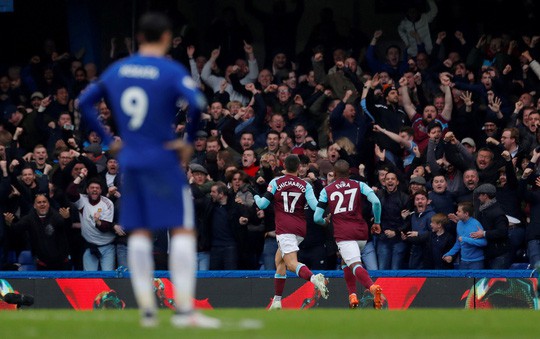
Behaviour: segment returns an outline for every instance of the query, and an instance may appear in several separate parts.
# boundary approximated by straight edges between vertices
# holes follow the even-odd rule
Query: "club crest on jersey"
[[[97,212],[101,213],[102,212],[102,208],[98,208]]]

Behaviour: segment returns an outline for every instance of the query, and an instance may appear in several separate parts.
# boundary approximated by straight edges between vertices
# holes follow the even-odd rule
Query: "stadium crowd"
[[[540,261],[540,172],[537,165],[540,154],[540,65],[538,61],[540,36],[526,33],[468,36],[459,31],[430,33],[429,23],[437,16],[436,2],[429,0],[429,11],[422,13],[412,7],[398,27],[403,42],[381,49],[385,31],[376,30],[364,46],[339,37],[328,8],[323,13],[328,19],[314,28],[304,52],[295,56],[289,38],[295,34],[265,37],[266,56],[258,55],[248,32],[239,25],[224,25],[210,55],[199,54],[197,45],[187,45],[180,35],[174,39],[169,56],[185,64],[210,103],[198,127],[192,161],[185,166],[195,204],[199,270],[275,270],[274,256],[277,248],[272,207],[261,211],[254,203],[254,192],[264,193],[270,180],[283,173],[283,161],[289,154],[297,154],[301,161],[299,176],[312,185],[316,195],[334,179],[333,166],[340,158],[349,162],[351,178],[368,183],[382,202],[381,234],[371,236],[361,256],[366,269],[440,269],[473,268],[506,269],[514,263],[535,263]],[[42,54],[33,56],[27,64],[12,65],[0,77],[0,213],[0,264],[4,269],[77,270],[111,270],[126,266],[126,233],[117,221],[118,203],[122,197],[121,166],[95,132],[87,129],[78,110],[77,96],[97,77],[96,67],[51,47]],[[308,234],[300,246],[299,260],[315,270],[338,268],[337,250],[331,227],[315,224],[312,211],[307,207]],[[168,234],[164,232],[154,237],[154,253],[157,269],[167,269]],[[99,118],[112,136],[116,134],[113,115],[104,101],[99,104]],[[124,49],[113,39],[110,52],[111,62],[131,52],[131,40],[126,39]],[[182,138],[186,124],[186,105],[179,101],[175,131]],[[365,219],[369,221],[371,208],[366,200]],[[302,12],[303,1],[297,1],[297,14]],[[264,27],[269,17],[258,15]],[[261,66],[257,57],[266,59]]]

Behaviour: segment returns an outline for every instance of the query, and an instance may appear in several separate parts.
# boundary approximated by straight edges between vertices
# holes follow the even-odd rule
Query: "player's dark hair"
[[[157,12],[148,12],[142,16],[139,20],[138,25],[138,33],[144,42],[158,42],[164,32],[172,30],[172,25],[169,19],[164,14]]]
[[[287,172],[292,173],[297,172],[300,164],[300,160],[298,156],[295,154],[291,154],[286,157],[284,162],[285,168]]]
[[[342,159],[339,159],[334,165],[334,172],[336,177],[339,178],[347,178],[349,175],[349,171],[350,167],[348,162]]]

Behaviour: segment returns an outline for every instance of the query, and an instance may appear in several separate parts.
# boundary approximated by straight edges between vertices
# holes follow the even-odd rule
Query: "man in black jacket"
[[[241,205],[235,202],[228,194],[228,190],[225,184],[220,181],[212,185],[210,195],[212,203],[207,215],[208,218],[206,222],[209,223],[211,231],[210,237],[211,241],[210,256],[210,270],[234,270],[238,269],[239,257],[239,241],[241,237],[241,225],[247,225],[248,219],[242,215]]]
[[[71,270],[71,263],[69,257],[69,249],[66,230],[71,227],[71,221],[69,217],[69,208],[61,208],[60,213],[50,208],[48,197],[42,194],[37,194],[34,200],[34,209],[28,214],[22,218],[18,222],[14,222],[15,216],[10,213],[5,213],[4,217],[6,224],[16,231],[24,231],[28,232],[31,244],[32,253],[37,265],[36,266],[38,270]]]
[[[484,184],[476,188],[474,192],[480,202],[480,205],[476,212],[475,218],[480,222],[484,229],[473,232],[470,234],[472,238],[486,238],[487,244],[484,253],[486,262],[485,267],[491,269],[506,269],[510,267],[511,263],[511,257],[509,240],[508,235],[508,220],[503,209],[496,199],[496,187],[491,184]]]

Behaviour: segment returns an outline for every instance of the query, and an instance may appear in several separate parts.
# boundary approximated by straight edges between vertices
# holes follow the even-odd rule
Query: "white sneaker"
[[[269,306],[269,310],[278,310],[282,309],[282,306],[281,301],[272,301],[272,303],[270,307]]]
[[[313,280],[312,282],[319,291],[321,292],[321,296],[325,299],[327,299],[329,295],[329,292],[327,287],[328,281],[329,280],[325,278],[323,274],[319,273],[319,274],[313,276]]]
[[[147,311],[142,314],[140,319],[140,323],[141,327],[148,328],[158,327],[159,323],[156,313]]]
[[[221,320],[207,316],[198,312],[194,312],[186,315],[184,314],[175,314],[171,319],[171,323],[174,327],[183,328],[189,327],[198,328],[217,329],[221,327]]]

